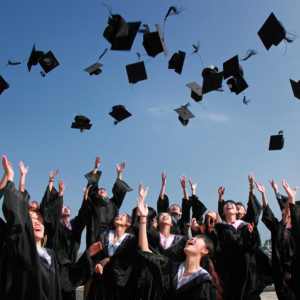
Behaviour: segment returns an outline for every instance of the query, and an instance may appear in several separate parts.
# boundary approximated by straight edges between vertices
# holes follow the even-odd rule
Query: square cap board
[[[184,107],[181,107],[177,109],[174,109],[179,115],[183,120],[187,120],[195,117],[188,108]]]

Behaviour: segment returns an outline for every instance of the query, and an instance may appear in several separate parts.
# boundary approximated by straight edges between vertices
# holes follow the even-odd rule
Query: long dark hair
[[[200,264],[200,266],[206,270],[213,278],[213,280],[217,288],[218,292],[218,300],[222,300],[222,295],[223,291],[222,284],[214,268],[214,267],[213,263],[211,259],[214,255],[214,245],[210,238],[209,238],[205,235],[198,235],[194,238],[199,238],[203,240],[209,253],[203,257],[202,258]]]

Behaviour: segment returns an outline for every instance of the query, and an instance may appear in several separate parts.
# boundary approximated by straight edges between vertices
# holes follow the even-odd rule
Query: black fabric
[[[241,300],[242,299],[259,299],[260,290],[261,290],[256,264],[254,249],[256,242],[255,232],[250,233],[247,227],[247,223],[242,224],[236,229],[231,225],[221,223],[217,223],[213,231],[208,235],[214,243],[215,247],[215,269],[223,285],[224,292],[223,299]]]
[[[1,257],[2,249],[4,244],[6,232],[6,225],[5,221],[1,218],[0,219],[0,259]],[[4,193],[4,186],[1,190],[0,188],[0,199],[1,199]]]
[[[38,300],[62,300],[61,289],[69,291],[74,290],[85,282],[92,269],[92,262],[86,253],[80,262],[73,267],[68,259],[68,264],[61,263],[58,258],[51,249],[47,249],[47,253],[51,256],[51,266],[47,265],[38,255],[36,247],[36,243],[31,220],[28,210],[29,195],[27,191],[21,192],[16,190],[13,182],[8,181],[6,186],[4,195],[3,212],[7,222],[7,237],[3,254],[0,265],[0,298],[4,300],[12,299],[25,300],[29,299]]]
[[[173,282],[176,281],[176,276],[178,272],[179,263],[173,263],[172,260],[164,256],[155,253],[151,253],[139,251],[139,255],[147,265],[154,279],[154,285],[156,288],[157,294],[155,299],[159,299],[166,300],[164,299],[180,300],[184,299],[199,300],[199,299],[218,300],[218,294],[217,289],[212,280],[211,276],[204,276],[200,275],[185,285],[178,289],[175,290]]]
[[[63,205],[63,197],[58,196],[57,190],[53,187],[50,194],[49,187],[47,187],[43,198],[40,206],[40,210],[44,218],[45,232],[47,236],[47,247],[54,250],[56,254],[69,259],[72,263],[76,263],[77,259],[77,254],[80,247],[82,233],[84,229],[87,222],[88,216],[88,212],[87,201],[83,200],[82,204],[77,216],[70,221],[72,227],[72,231],[64,224],[66,223],[60,221],[61,213]]]
[[[276,198],[281,211],[286,208],[285,207],[285,206],[288,200],[288,197],[281,194],[277,195],[279,196],[278,198],[276,194]],[[296,201],[294,202],[298,205],[300,205],[300,201]]]
[[[187,238],[189,237],[188,230],[189,227],[187,225],[190,221],[190,209],[192,205],[192,201],[188,199],[182,199],[182,204],[181,208],[182,214],[180,218],[177,222],[177,224],[176,225],[174,221],[170,231],[171,234],[182,235],[186,236]],[[157,203],[157,213],[159,214],[165,212],[170,213],[169,208],[169,199],[167,195],[164,195],[164,199],[163,199],[159,196]]]
[[[294,286],[294,270],[297,265],[297,258],[295,246],[294,242],[289,229],[286,229],[282,222],[276,219],[268,204],[263,211],[262,221],[271,232],[272,250],[272,263],[274,283],[275,288],[277,296],[280,299],[295,298],[295,291],[296,286]],[[292,274],[292,279],[285,282],[284,276],[286,271]]]
[[[206,206],[200,201],[196,195],[192,195],[190,198],[190,199],[192,202],[192,218],[195,218],[198,223],[199,221],[199,225],[201,225],[202,224],[204,219],[203,220],[203,215],[204,215],[206,210],[207,210]]]
[[[98,189],[98,182],[102,174],[99,170],[96,174],[89,173],[84,176],[89,180],[87,186],[93,185],[92,186],[89,191],[89,196],[87,201],[88,207],[88,219],[86,237],[86,245],[87,249],[93,244],[98,241],[99,231],[106,230],[115,230],[114,219],[118,216],[120,208],[122,204],[127,192],[132,190],[123,180],[117,179],[112,189],[113,197],[109,199],[105,200],[101,197],[97,197]]]
[[[136,292],[137,272],[137,256],[135,250],[137,246],[137,239],[132,235],[128,235],[119,246],[113,256],[111,256],[108,264],[106,264],[103,270],[103,274],[96,273],[93,275],[87,299],[90,300],[95,299],[112,299],[116,300],[121,299],[134,299],[133,296]],[[92,258],[95,266],[103,259],[108,257],[106,245],[105,244],[103,250],[98,253]]]

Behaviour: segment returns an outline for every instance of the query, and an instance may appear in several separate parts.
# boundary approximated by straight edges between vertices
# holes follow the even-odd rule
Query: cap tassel
[[[258,53],[258,52],[254,50],[250,49],[248,50],[247,51],[244,58],[242,59],[241,60],[241,61],[245,61],[249,59],[251,56],[259,54]]]
[[[168,11],[164,19],[163,32],[163,37],[164,35],[165,23],[168,17],[171,16],[178,15],[186,8],[178,8],[175,6],[171,6]]]
[[[45,72],[41,71],[40,72],[41,76],[44,77],[46,76]]]
[[[19,65],[26,61],[27,59],[28,61],[28,58],[20,62],[12,62],[9,60],[8,59],[8,64],[5,66],[11,65],[15,66],[13,65]]]
[[[194,45],[193,43],[194,50],[195,48],[194,52],[193,52],[186,57],[187,58],[192,55],[196,53],[199,57],[201,61],[203,70],[204,68],[203,61],[201,57],[198,52],[200,48],[200,42],[198,41],[197,45]]]
[[[47,235],[45,235],[45,238],[44,236],[42,247],[44,248],[46,244],[47,240]]]
[[[145,34],[150,33],[150,30],[148,25],[147,24],[143,24],[142,26],[146,29],[139,29],[138,32],[141,33]]]
[[[103,5],[107,8],[109,12],[109,16],[113,15],[112,14],[112,8],[110,5],[109,7],[105,4],[102,3],[102,5]]]
[[[102,54],[100,56],[98,60],[98,61],[104,56],[108,49],[107,47]]]

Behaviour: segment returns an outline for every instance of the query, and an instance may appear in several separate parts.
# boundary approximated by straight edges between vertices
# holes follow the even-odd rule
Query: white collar
[[[164,250],[168,249],[170,247],[174,240],[175,236],[174,234],[170,234],[169,238],[166,238],[160,231],[159,233],[160,237],[160,241],[162,246]]]
[[[117,241],[113,246],[113,244],[115,231],[113,230],[109,230],[108,237],[109,242],[108,245],[108,251],[109,257],[113,256],[119,246],[127,235],[130,235],[127,233],[123,234]]]
[[[36,244],[38,255],[46,260],[51,267],[51,256],[48,254],[46,249],[41,247],[37,245]]]

